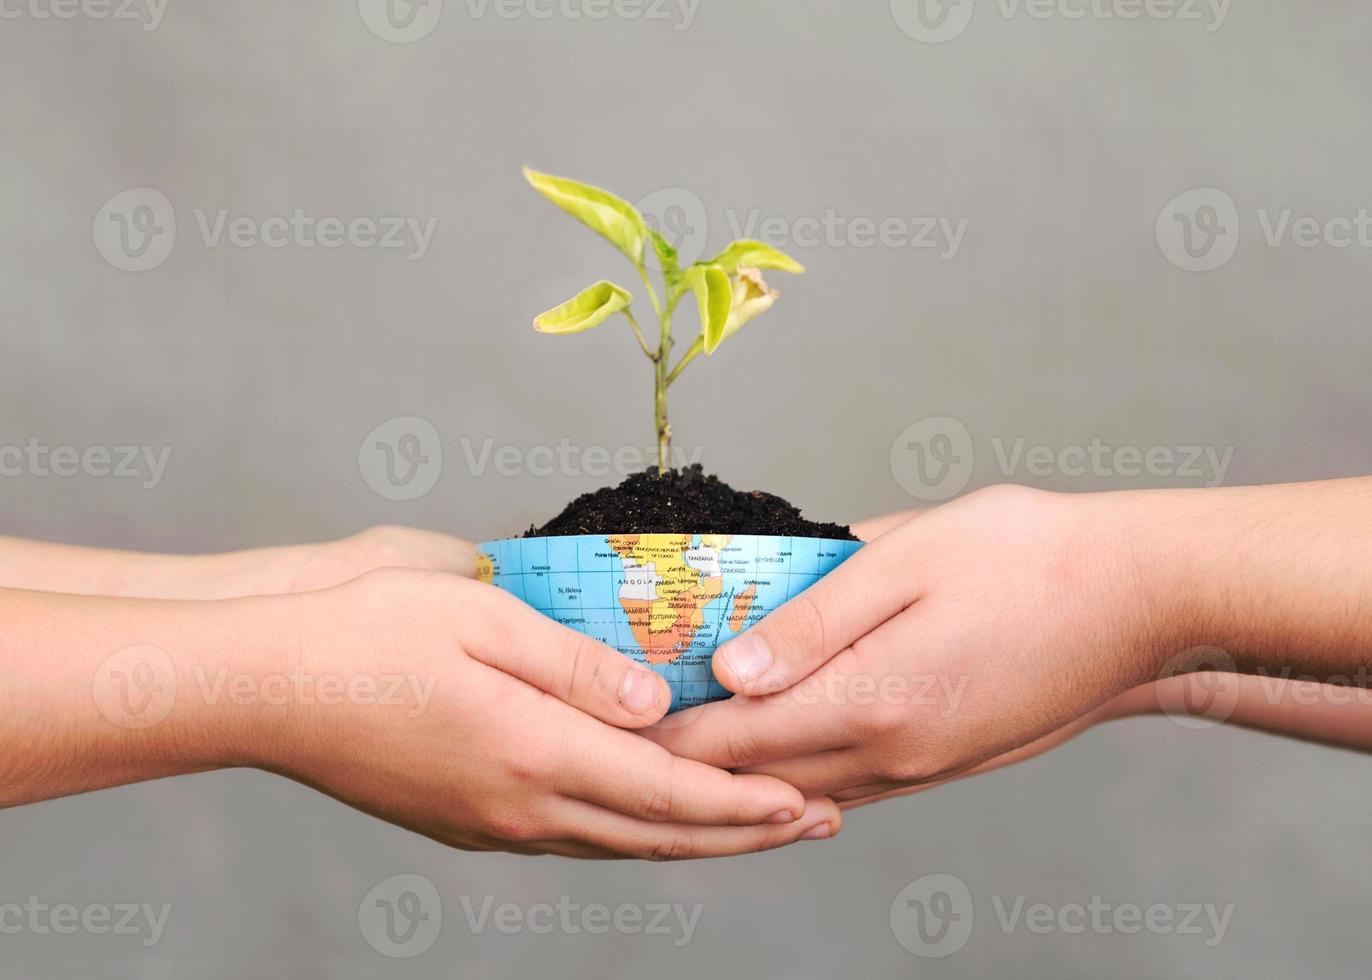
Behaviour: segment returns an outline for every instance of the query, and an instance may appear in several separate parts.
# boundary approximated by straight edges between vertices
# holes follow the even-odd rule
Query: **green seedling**
[[[657,346],[651,346],[633,314],[631,293],[610,281],[600,280],[570,300],[536,317],[533,326],[543,334],[575,334],[596,328],[620,313],[625,317],[644,355],[653,364],[655,383],[655,417],[659,475],[668,472],[672,431],[667,412],[667,392],[684,370],[702,354],[711,355],[746,324],[772,307],[779,295],[762,278],[763,269],[802,274],[805,268],[793,259],[762,241],[737,240],[713,258],[681,269],[677,249],[649,224],[634,206],[604,189],[524,168],[525,177],[534,188],[618,248],[637,269],[659,323]],[[673,316],[679,303],[690,293],[696,297],[700,333],[673,366],[669,362],[674,342],[672,334]],[[644,259],[650,246],[662,267],[663,291],[655,289]]]

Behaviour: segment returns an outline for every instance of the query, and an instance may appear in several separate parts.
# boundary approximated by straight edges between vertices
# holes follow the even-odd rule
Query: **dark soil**
[[[845,540],[857,540],[847,526],[805,520],[798,509],[781,498],[761,491],[746,492],[734,490],[697,464],[683,470],[672,470],[659,479],[656,468],[631,476],[617,487],[602,489],[575,499],[563,512],[540,528],[531,528],[524,537],[635,533],[698,533],[789,536]]]

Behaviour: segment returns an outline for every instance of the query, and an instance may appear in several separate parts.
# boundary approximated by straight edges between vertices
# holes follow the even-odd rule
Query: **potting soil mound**
[[[631,476],[617,487],[602,489],[577,498],[557,516],[540,527],[531,528],[523,537],[559,537],[590,534],[634,534],[667,533],[766,535],[857,541],[848,526],[813,522],[802,517],[799,509],[780,497],[760,491],[739,491],[709,474],[698,464],[659,477],[656,468]]]

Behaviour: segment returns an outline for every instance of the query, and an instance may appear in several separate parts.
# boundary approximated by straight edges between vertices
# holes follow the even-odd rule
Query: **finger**
[[[846,799],[838,804],[841,810],[845,812],[849,810],[915,794],[931,788],[933,786],[917,786],[913,787],[894,787],[885,791],[850,799]]]
[[[557,623],[511,595],[496,588],[473,583],[469,586],[477,606],[476,621],[464,623],[464,647],[474,659],[511,675],[608,724],[629,729],[649,725],[661,719],[671,703],[670,689],[660,676],[600,642]]]
[[[921,514],[923,509],[913,509],[873,518],[852,525],[852,531],[862,542],[870,542]]]
[[[555,753],[551,780],[557,792],[642,820],[664,823],[739,826],[766,824],[791,824],[805,815],[805,799],[796,789],[779,780],[764,775],[737,775],[688,759],[676,757],[659,746],[630,733],[607,728],[589,718],[565,731],[560,750]]]
[[[742,636],[723,645],[714,657],[713,670],[720,683],[735,693],[758,695],[784,690],[814,672],[821,665],[916,600],[902,535],[890,534],[865,547],[804,592],[782,605]]]
[[[561,812],[568,828],[565,832],[574,842],[622,857],[659,861],[670,861],[741,855],[781,847],[803,839],[818,840],[835,836],[842,827],[842,814],[832,800],[820,798],[806,801],[806,818],[791,824],[778,824],[747,827],[715,827],[680,824],[663,824],[640,820],[578,800],[567,800]]]
[[[454,536],[420,529],[405,529],[405,547],[417,568],[451,573],[470,578],[475,576],[477,563],[476,547],[473,543]]]
[[[786,781],[808,795],[830,796],[856,788],[882,782],[882,776],[874,770],[872,751],[865,749],[845,749],[811,754],[759,767],[756,771]]]
[[[852,654],[841,654],[830,667],[789,690],[764,698],[741,697],[693,708],[639,733],[674,754],[725,769],[744,768],[828,750],[852,747],[860,740],[858,720],[846,704],[834,703],[832,678],[841,675],[841,668]]]
[[[369,529],[341,543],[360,549],[365,563],[370,567],[402,567],[433,571],[442,571],[470,578],[476,575],[477,553],[473,543],[451,535],[426,530],[402,527],[383,526]]]
[[[858,802],[892,793],[901,789],[909,790],[920,789],[929,787],[906,787],[901,784],[892,782],[882,782],[854,788],[837,792],[833,798],[841,807],[844,803]]]

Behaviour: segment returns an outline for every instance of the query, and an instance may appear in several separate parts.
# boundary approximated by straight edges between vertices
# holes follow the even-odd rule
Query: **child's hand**
[[[842,820],[832,800],[806,800],[794,788],[770,776],[733,774],[679,757],[628,731],[660,720],[671,698],[662,679],[602,644],[562,627],[502,591],[450,576],[393,570],[371,574],[338,588],[289,599],[291,648],[298,646],[303,669],[359,676],[405,676],[412,691],[431,691],[422,709],[414,697],[392,708],[369,704],[265,711],[257,724],[268,736],[261,765],[300,780],[361,809],[459,848],[592,857],[693,858],[752,852],[836,832]]]
[[[205,600],[313,591],[340,584],[378,568],[394,567],[447,572],[470,577],[475,571],[476,551],[470,542],[444,534],[400,527],[377,527],[340,540],[319,544],[290,545],[202,555],[165,555],[80,547],[0,537],[0,587],[63,593],[138,598]]]

